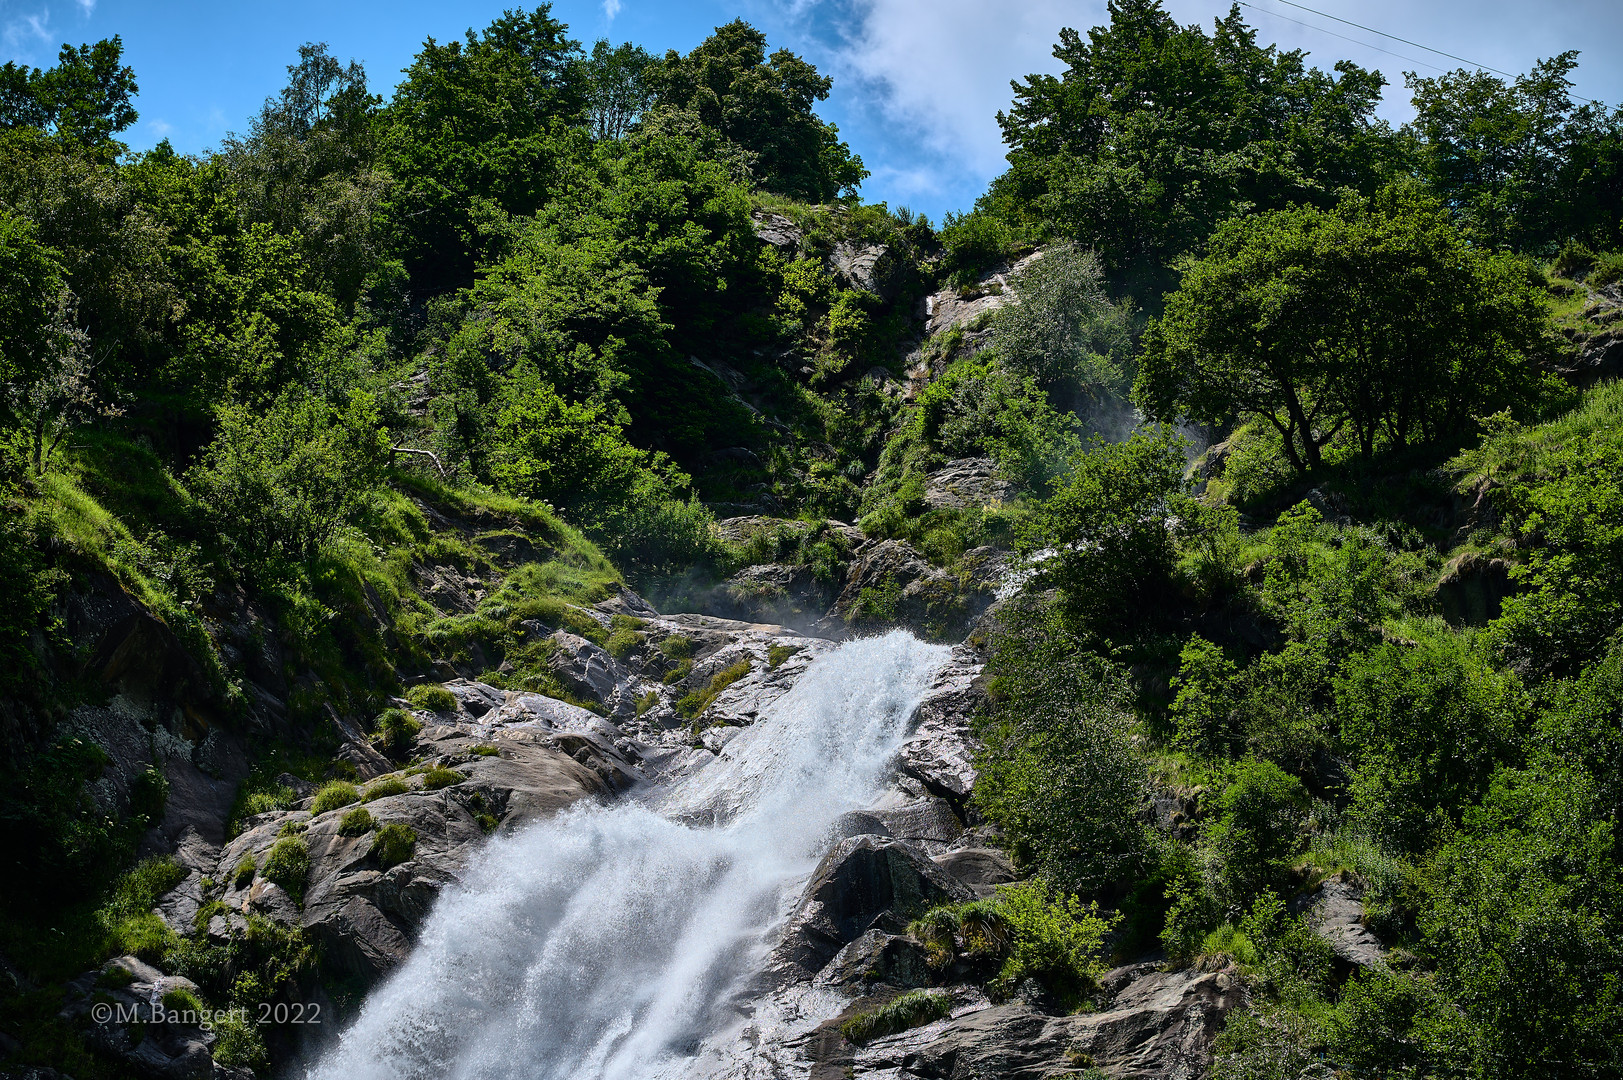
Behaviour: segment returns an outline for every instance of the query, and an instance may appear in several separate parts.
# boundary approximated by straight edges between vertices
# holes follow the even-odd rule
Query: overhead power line
[[[1273,0],[1279,3],[1416,48],[1480,69],[1512,79],[1520,77],[1515,74],[1358,23],[1288,0]],[[1241,5],[1368,48],[1437,70],[1444,70],[1436,65],[1397,53],[1335,32],[1326,28],[1291,18],[1244,0],[1237,0]],[[1592,99],[1571,93],[1571,98],[1591,104],[1601,104]]]

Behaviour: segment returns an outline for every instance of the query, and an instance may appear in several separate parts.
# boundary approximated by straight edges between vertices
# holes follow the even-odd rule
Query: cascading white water
[[[580,807],[488,846],[461,886],[443,894],[412,956],[371,996],[342,1040],[308,1074],[311,1080],[377,1080],[423,1077],[612,1080],[687,1075],[692,1052],[728,1016],[727,1001],[763,958],[769,929],[781,911],[785,889],[809,873],[825,848],[835,819],[874,797],[915,707],[949,652],[898,630],[880,638],[853,641],[815,661],[794,687],[702,770],[650,798],[606,807]],[[682,823],[696,819],[717,822],[702,828]]]

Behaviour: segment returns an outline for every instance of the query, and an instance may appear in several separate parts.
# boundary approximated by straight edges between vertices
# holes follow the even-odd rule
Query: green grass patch
[[[424,683],[409,688],[405,696],[415,708],[438,713],[453,712],[458,709],[458,699],[441,685]]]
[[[408,792],[412,789],[401,779],[397,777],[386,777],[373,782],[365,789],[362,797],[364,802],[368,802]]]
[[[857,1014],[842,1023],[840,1030],[847,1040],[859,1046],[876,1039],[930,1023],[950,1015],[952,1006],[950,997],[944,993],[916,990],[904,994],[875,1009]]]
[[[464,782],[467,778],[464,774],[453,769],[440,767],[433,767],[422,774],[422,789],[428,791],[438,790]]]
[[[302,901],[310,867],[308,847],[303,839],[296,837],[285,837],[276,841],[266,858],[262,876],[281,887],[298,903]]]
[[[364,807],[355,807],[347,812],[341,820],[338,831],[341,836],[352,837],[363,835],[375,828],[375,820],[369,811]]]
[[[311,816],[318,816],[329,811],[357,802],[360,796],[355,784],[348,781],[336,780],[323,786],[314,797],[310,810]]]
[[[381,867],[387,869],[411,859],[418,835],[409,826],[398,823],[392,823],[379,828],[369,853],[376,858]]]
[[[771,645],[768,650],[769,670],[775,670],[801,650],[800,646]]]
[[[715,673],[704,688],[684,696],[675,705],[679,714],[688,719],[696,718],[715,701],[726,688],[748,675],[752,669],[752,662],[746,657]]]

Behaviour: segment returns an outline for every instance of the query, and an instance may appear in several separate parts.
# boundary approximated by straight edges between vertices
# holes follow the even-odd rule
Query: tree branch
[[[391,466],[396,454],[404,454],[425,457],[432,461],[442,478],[446,478],[446,470],[437,455],[433,451],[397,446],[391,446],[389,451]]]

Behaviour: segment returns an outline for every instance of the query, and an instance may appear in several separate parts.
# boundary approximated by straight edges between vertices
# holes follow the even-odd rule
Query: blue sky
[[[558,0],[553,9],[579,39],[633,40],[654,51],[690,49],[720,23],[741,15],[766,31],[772,44],[801,52],[835,78],[835,91],[820,113],[835,121],[874,174],[863,189],[866,198],[926,212],[937,222],[945,211],[966,209],[1003,164],[994,114],[1009,102],[1008,80],[1033,71],[1056,69],[1049,52],[1062,24],[1084,28],[1106,20],[1104,0],[743,0],[678,2],[649,0]],[[266,97],[279,89],[301,42],[326,40],[336,57],[363,61],[375,90],[387,95],[425,37],[447,38],[486,24],[516,0],[433,4],[412,0],[283,0],[278,4],[145,0],[0,0],[0,58],[48,66],[60,45],[120,34],[140,85],[140,121],[125,137],[138,150],[167,137],[183,152],[202,152],[245,124]],[[1537,59],[1568,49],[1583,49],[1575,91],[1613,104],[1623,98],[1623,4],[1613,0],[1306,0],[1311,7],[1506,71],[1524,71]],[[1396,122],[1407,118],[1401,72],[1459,66],[1449,60],[1321,18],[1274,0],[1256,0],[1243,11],[1264,40],[1306,49],[1324,67],[1345,56],[1384,72],[1392,84],[1383,112]],[[1227,0],[1167,0],[1179,21],[1206,23],[1227,10]]]

